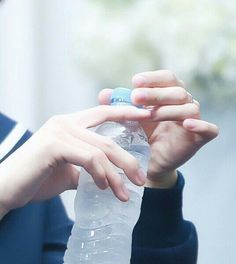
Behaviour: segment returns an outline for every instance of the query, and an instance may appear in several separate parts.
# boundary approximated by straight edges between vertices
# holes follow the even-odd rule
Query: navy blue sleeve
[[[183,176],[179,173],[177,182],[175,187],[171,189],[157,189],[145,188],[140,217],[134,229],[133,234],[132,253],[131,264],[195,264],[197,260],[197,250],[198,246],[196,229],[192,223],[183,219],[182,210],[182,193],[184,185],[184,181]],[[67,216],[60,198],[57,197],[44,202],[29,204],[27,206],[11,211],[0,223],[0,258],[7,263],[11,264],[15,263],[24,264],[40,263],[49,264],[63,263],[63,257],[68,239],[72,228],[72,223]],[[0,114],[0,144],[16,124],[4,116]],[[16,143],[14,147],[3,159],[7,157],[28,139],[32,134],[27,131]],[[9,253],[14,247],[14,254]]]
[[[34,203],[30,203],[24,207],[13,210],[6,215],[0,223],[0,263],[7,263],[11,264],[15,263],[22,264],[37,264],[41,263],[46,264],[56,264],[63,263],[63,258],[67,243],[72,227],[72,222],[68,217],[60,197],[58,197],[42,202]],[[10,136],[17,123],[6,116],[0,113],[0,144]],[[15,137],[12,147],[2,158],[0,156],[0,163],[8,157],[31,137],[32,133],[28,131],[24,130]],[[14,249],[14,254],[9,253]]]
[[[178,179],[176,185],[170,189],[159,189],[145,188],[140,217],[133,231],[133,239],[131,264],[193,264],[197,263],[198,242],[196,229],[192,223],[183,219],[182,210],[182,195],[184,184],[184,179],[180,172],[178,175]]]
[[[59,264],[63,263],[63,258],[72,225],[72,223],[68,218],[66,214],[62,203],[59,197],[57,197],[44,202],[34,203],[30,203],[23,207],[10,211],[0,222],[0,263],[7,264]]]
[[[42,263],[47,264],[58,264],[63,263],[63,258],[66,248],[67,242],[71,233],[71,229],[73,224],[71,220],[69,220],[67,216],[63,205],[60,199],[57,197],[46,202],[45,226],[44,232],[43,251],[43,258]]]

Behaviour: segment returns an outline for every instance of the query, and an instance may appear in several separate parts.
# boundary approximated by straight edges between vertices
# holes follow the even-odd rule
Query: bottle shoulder
[[[108,121],[96,127],[95,132],[101,135],[106,136],[118,135],[131,134],[137,133],[146,137],[146,135],[143,129],[140,124],[136,121],[115,122],[114,122]]]

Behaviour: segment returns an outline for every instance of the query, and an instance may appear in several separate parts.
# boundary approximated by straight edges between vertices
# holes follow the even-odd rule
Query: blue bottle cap
[[[110,100],[110,104],[113,105],[132,105],[131,96],[131,92],[132,90],[127,88],[119,87],[113,90]]]

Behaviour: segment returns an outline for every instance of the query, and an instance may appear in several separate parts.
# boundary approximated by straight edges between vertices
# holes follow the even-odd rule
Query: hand
[[[0,165],[0,211],[5,211],[22,206],[33,200],[39,200],[48,198],[63,192],[64,190],[76,188],[78,184],[79,173],[75,166],[82,166],[91,174],[95,182],[99,188],[104,189],[110,186],[115,195],[121,200],[124,201],[128,199],[128,192],[120,178],[116,173],[112,163],[123,169],[130,180],[137,185],[144,185],[146,176],[140,169],[137,160],[131,155],[116,144],[111,140],[86,129],[95,126],[108,120],[112,121],[133,120],[143,120],[150,117],[150,111],[139,109],[132,106],[128,107],[99,106],[82,112],[66,115],[56,116],[52,118],[41,127],[27,142]]]
[[[173,73],[165,70],[151,72],[146,72],[135,75],[132,80],[134,88],[132,95],[132,100],[134,104],[141,105],[148,107],[152,107],[152,114],[150,119],[142,122],[141,123],[148,137],[151,150],[151,157],[148,170],[148,177],[147,186],[154,187],[168,188],[174,185],[177,177],[176,173],[176,169],[183,164],[189,159],[205,144],[217,136],[218,132],[218,128],[213,124],[200,120],[200,104],[196,101],[192,101],[192,96],[185,90],[183,81],[177,79]],[[105,89],[99,93],[100,103],[107,104],[111,93],[111,89]]]

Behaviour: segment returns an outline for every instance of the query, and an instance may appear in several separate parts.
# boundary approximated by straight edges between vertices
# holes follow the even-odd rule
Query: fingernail
[[[125,185],[124,184],[121,186],[122,192],[124,195],[125,200],[128,200],[129,198],[129,192]]]
[[[147,175],[141,167],[138,171],[138,175],[137,175],[139,182],[143,185],[146,181]]]
[[[144,76],[140,75],[135,75],[133,79],[133,84],[137,87],[141,87],[145,85],[146,83],[146,78]]]
[[[186,119],[186,124],[189,129],[194,129],[195,128],[195,124],[194,120],[190,119],[188,119],[187,121]]]

